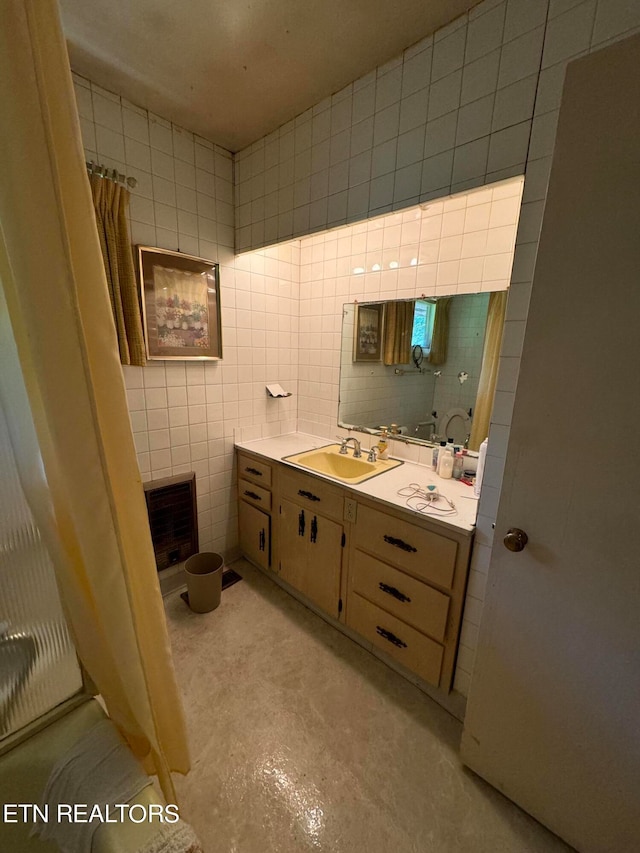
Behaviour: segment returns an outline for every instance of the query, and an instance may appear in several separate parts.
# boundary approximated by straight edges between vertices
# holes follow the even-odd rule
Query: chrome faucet
[[[377,459],[379,451],[378,452],[378,447],[374,445],[370,449],[368,453],[367,461],[375,463]]]
[[[348,447],[348,443],[352,441],[354,442],[354,450],[353,454],[354,458],[361,458],[361,446],[359,440],[353,436],[349,436],[348,438],[343,438],[342,440],[341,447],[339,453],[343,455],[347,454]]]

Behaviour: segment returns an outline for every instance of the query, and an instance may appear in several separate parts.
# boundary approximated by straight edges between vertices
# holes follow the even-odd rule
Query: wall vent
[[[154,480],[144,484],[146,502],[157,567],[159,571],[185,559],[198,551],[197,511],[195,473]]]

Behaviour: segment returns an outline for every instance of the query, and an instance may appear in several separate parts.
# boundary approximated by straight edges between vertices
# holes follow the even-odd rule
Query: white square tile
[[[531,134],[531,122],[527,121],[492,133],[491,135],[487,168],[488,172],[494,172],[510,166],[517,166],[523,169],[527,156],[529,141]]]
[[[150,115],[149,120],[150,143],[152,148],[169,155],[173,155],[173,141],[172,137],[171,126],[159,122],[157,117]]]
[[[502,88],[538,72],[540,68],[544,35],[544,26],[529,31],[503,46],[501,52],[498,88]],[[538,4],[529,4],[534,6]]]
[[[426,87],[402,99],[400,109],[399,132],[403,133],[426,123],[427,117],[429,92]]]
[[[461,235],[465,229],[465,222],[466,208],[455,210],[445,211],[442,218],[441,236],[443,238],[455,235]]]
[[[592,39],[592,45],[598,45],[608,40],[622,35],[640,26],[640,8],[637,3],[632,3],[627,0],[599,0],[597,7]]]
[[[421,181],[422,163],[418,162],[403,168],[398,168],[395,173],[394,192],[394,202],[415,198],[417,202],[421,189]]]
[[[509,280],[513,257],[511,253],[507,253],[485,256],[482,281]]]
[[[123,134],[122,111],[119,100],[114,100],[106,98],[98,94],[94,91],[92,94],[93,108],[93,117],[95,122],[119,134]]]
[[[74,90],[77,108],[79,116],[86,119],[91,122],[94,122],[92,96],[90,89],[84,86],[78,84],[74,84]]]
[[[453,175],[452,178],[454,184],[475,178],[481,178],[485,175],[488,156],[489,144],[489,137],[485,137],[456,147],[454,157]]]
[[[374,145],[379,145],[398,136],[400,107],[399,102],[396,102],[375,114],[374,125]]]
[[[421,194],[425,194],[440,189],[445,190],[450,187],[453,164],[453,149],[423,160],[423,165],[421,187]]]
[[[519,195],[507,198],[494,200],[491,204],[489,223],[489,228],[497,228],[508,225],[514,226],[518,219],[520,207],[520,200]]]
[[[548,2],[537,3],[530,0],[508,0],[507,7],[504,31],[504,41],[508,42],[525,33],[545,23]]]
[[[163,152],[152,147],[151,152],[151,170],[153,174],[171,181],[175,181],[174,172],[174,162],[172,157]]]
[[[491,203],[486,203],[466,208],[464,229],[465,235],[477,231],[482,231],[488,228],[491,214]]]
[[[490,134],[494,100],[494,95],[492,94],[459,108],[456,136],[456,145],[461,145]]]
[[[460,95],[461,89],[462,71],[458,70],[434,83],[431,85],[430,92],[428,110],[428,120],[431,121],[436,118],[458,108],[460,104]]]
[[[167,392],[166,388],[150,388],[145,390],[145,394],[146,408],[149,410],[154,409],[167,408]]]
[[[398,64],[395,68],[387,73],[377,77],[376,84],[376,94],[375,107],[376,113],[384,110],[393,104],[395,106],[400,99],[402,80],[402,66]]]
[[[456,112],[452,112],[439,118],[429,122],[426,126],[424,152],[424,157],[427,158],[448,150],[454,147],[455,141],[457,118]]]
[[[482,278],[484,265],[484,257],[471,257],[469,258],[464,258],[460,261],[459,274],[459,283],[478,283],[478,285],[482,282]]]
[[[404,98],[428,86],[430,82],[430,77],[432,57],[432,48],[430,47],[406,59],[403,65],[402,76],[402,97]]]
[[[438,80],[454,72],[462,66],[464,59],[466,36],[466,27],[462,26],[454,32],[442,39],[435,42],[433,49],[433,55],[431,77],[432,82]]]
[[[461,98],[461,105],[466,104],[493,93],[497,87],[498,72],[500,61],[500,50],[495,50],[490,53],[466,65],[463,70]]]
[[[438,260],[443,261],[458,260],[461,258],[462,240],[462,234],[460,233],[454,236],[447,236],[442,238],[440,242]]]
[[[520,123],[532,118],[536,96],[537,76],[535,74],[501,89],[496,93],[492,125],[491,130],[496,131]]]
[[[548,22],[545,37],[542,67],[545,68],[571,58],[589,49],[595,16],[596,4],[595,0],[584,0],[586,1]]]
[[[469,21],[466,46],[465,62],[471,62],[501,46],[504,24],[506,3],[503,2],[489,11]]]
[[[97,154],[101,158],[123,162],[125,161],[125,154],[124,137],[121,132],[116,132],[100,125],[95,125]]]

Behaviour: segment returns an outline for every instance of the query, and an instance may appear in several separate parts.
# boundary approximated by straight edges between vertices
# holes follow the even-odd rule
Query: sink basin
[[[347,455],[339,454],[340,444],[333,444],[285,457],[284,460],[299,466],[350,484],[357,484],[403,464],[401,460],[378,460],[374,462],[367,461],[364,449],[362,458],[353,458],[353,448],[349,447]]]

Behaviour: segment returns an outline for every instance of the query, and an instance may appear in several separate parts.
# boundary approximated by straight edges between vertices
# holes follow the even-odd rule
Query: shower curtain
[[[507,300],[507,291],[498,291],[490,293],[481,370],[469,444],[469,449],[477,451],[482,441],[488,436],[499,364],[499,359]]]
[[[65,613],[81,661],[105,701],[109,714],[149,772],[157,773],[167,799],[175,802],[170,771],[188,772],[189,762],[184,719],[171,659],[141,480],[138,472],[115,331],[86,172],[66,48],[55,0],[4,0],[0,5],[0,98],[4,108],[0,144],[3,178],[0,184],[0,344],[0,389],[22,486],[39,529],[51,555]]]

